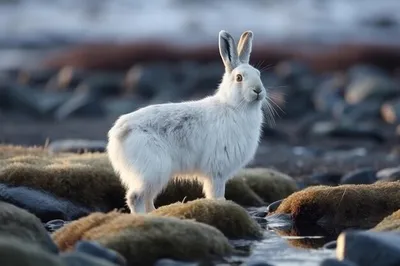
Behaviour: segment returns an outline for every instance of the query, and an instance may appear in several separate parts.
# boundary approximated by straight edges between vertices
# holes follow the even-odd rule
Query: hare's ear
[[[235,42],[232,36],[227,32],[223,30],[219,32],[219,49],[221,57],[225,66],[226,72],[230,72],[240,64],[238,56]]]
[[[239,41],[238,44],[238,54],[239,60],[243,63],[249,63],[250,57],[250,56],[252,49],[253,32],[251,31],[245,31],[241,36]]]

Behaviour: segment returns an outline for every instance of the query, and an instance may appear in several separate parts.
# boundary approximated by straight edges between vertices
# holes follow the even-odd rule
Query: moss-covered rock
[[[125,257],[129,265],[151,265],[159,258],[172,258],[180,260],[214,259],[232,254],[233,249],[226,237],[217,229],[208,225],[190,220],[183,220],[171,217],[158,217],[154,215],[142,215],[126,214],[113,212],[106,214],[96,213],[71,223],[60,229],[53,234],[53,238],[61,250],[71,249],[78,240],[91,240],[96,241],[106,247],[116,251]]]
[[[12,239],[16,238],[19,239],[25,243],[31,243],[36,245],[40,247],[44,250],[48,252],[57,253],[58,251],[56,246],[38,218],[34,215],[25,210],[11,204],[6,203],[0,201],[0,237],[3,238]]]
[[[386,217],[378,224],[371,230],[375,231],[395,231],[400,232],[400,209],[390,215]]]
[[[193,219],[199,222],[207,224],[217,228],[229,238],[261,238],[262,234],[260,226],[250,217],[246,210],[234,202],[226,200],[218,200],[198,199],[193,201],[185,203],[178,202],[167,206],[163,206],[153,211],[151,214],[166,217],[175,217],[183,219]]]
[[[368,229],[379,223],[382,219],[400,208],[400,199],[399,195],[400,185],[400,181],[396,182],[385,182],[366,185],[342,185],[337,187],[323,186],[318,186],[310,187],[295,193],[284,199],[275,212],[276,214],[283,213],[290,214],[295,222],[306,223],[313,223],[324,227],[339,226],[346,228],[352,227]]]

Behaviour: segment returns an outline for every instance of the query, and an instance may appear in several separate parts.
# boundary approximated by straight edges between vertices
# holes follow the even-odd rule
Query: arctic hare
[[[155,209],[153,202],[155,198],[173,177],[178,175],[189,178],[196,176],[203,185],[203,191],[207,199],[224,199],[226,181],[230,179],[234,174],[252,160],[259,143],[263,120],[262,103],[268,96],[260,78],[260,71],[248,64],[252,49],[253,31],[247,31],[242,34],[237,47],[233,38],[228,32],[221,30],[219,34],[219,52],[225,67],[225,72],[215,94],[199,100],[176,103],[166,103],[147,106],[130,113],[120,116],[108,133],[108,140],[107,151],[112,166],[127,189],[126,200],[131,212],[142,213],[149,212]]]

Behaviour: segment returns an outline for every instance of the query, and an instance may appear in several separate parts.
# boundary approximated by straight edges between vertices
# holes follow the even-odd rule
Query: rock
[[[115,208],[119,209],[125,207],[125,190],[112,169],[106,154],[97,154],[93,153],[79,154],[61,154],[52,156],[40,154],[42,150],[29,149],[21,150],[9,148],[8,152],[12,154],[24,153],[28,154],[29,150],[37,152],[38,156],[16,156],[0,160],[0,182],[9,186],[21,186],[30,188],[43,190],[57,197],[67,199],[72,202],[91,208],[107,211],[111,210]],[[6,153],[8,149],[3,149]],[[1,157],[1,148],[0,150],[0,159]]]
[[[376,173],[377,171],[369,167],[365,167],[367,168],[363,168],[355,170],[346,174],[341,178],[340,183],[341,184],[371,184],[377,181]]]
[[[343,174],[338,172],[323,172],[321,173],[316,173],[307,178],[306,182],[309,184],[314,185],[320,185],[335,186],[339,184]]]
[[[396,99],[385,103],[381,106],[380,112],[382,117],[387,123],[392,124],[396,124],[400,123],[400,99]]]
[[[140,108],[145,106],[145,102],[137,97],[125,96],[123,98],[119,97],[115,98],[110,98],[110,97],[102,100],[102,108],[107,115],[114,116],[118,116],[135,111]]]
[[[382,103],[387,100],[400,95],[399,86],[391,79],[386,77],[376,76],[366,76],[361,78],[359,78],[350,83],[346,90],[345,94],[345,98],[348,103],[354,104],[369,100],[373,100]]]
[[[53,141],[49,144],[48,149],[49,153],[51,154],[63,152],[74,153],[82,153],[105,152],[107,143],[106,141],[96,140],[73,139],[65,139],[63,140],[59,140]]]
[[[385,181],[400,181],[400,167],[394,167],[392,168],[388,168],[382,169],[376,173],[376,176],[378,180]]]
[[[45,223],[44,226],[48,232],[53,232],[59,229],[65,225],[67,223],[63,220],[59,219],[54,219],[56,220],[51,220]]]
[[[178,261],[170,259],[159,259],[155,264],[155,266],[198,266],[201,264],[194,262],[188,262]]]
[[[108,96],[114,96],[121,95],[122,92],[123,80],[124,75],[122,73],[106,72],[96,72],[87,77],[75,88],[78,93],[84,93],[92,96],[97,99],[101,99]]]
[[[369,64],[357,64],[352,66],[348,69],[347,73],[349,80],[353,81],[362,79],[369,76],[376,77],[389,78],[388,74],[381,68],[375,65]]]
[[[40,86],[46,83],[57,71],[57,69],[51,68],[46,68],[42,69],[35,69],[27,70],[29,69],[21,70],[19,72],[17,78],[17,83],[22,84],[20,85],[36,86]]]
[[[126,261],[124,257],[123,257],[118,253],[112,250],[105,248],[97,243],[93,241],[78,241],[75,247],[76,252],[77,251],[82,252],[97,258],[101,258],[110,262],[111,262],[116,265],[120,265],[122,266],[126,265]]]
[[[360,266],[356,264],[347,260],[343,260],[341,261],[334,259],[325,259],[318,265],[321,266]]]
[[[321,82],[321,83],[315,90],[313,97],[313,103],[316,110],[320,112],[330,113],[331,114],[336,106],[340,106],[345,102],[341,94],[346,83],[346,79],[344,75],[339,72],[331,77]]]
[[[103,259],[88,255],[82,252],[68,252],[60,254],[60,258],[63,264],[61,265],[70,266],[112,266],[121,265],[121,264],[115,264],[107,261]],[[122,265],[126,265],[127,264],[123,264]]]
[[[332,122],[319,122],[314,124],[310,131],[313,136],[318,136],[335,138],[348,139],[358,139],[358,140],[362,139],[371,140],[377,143],[382,143],[386,141],[386,138],[380,130],[369,126],[353,125],[342,125]]]
[[[262,236],[261,228],[257,224],[242,207],[231,201],[221,200],[200,199],[184,203],[178,202],[167,206],[163,206],[151,212],[151,214],[166,217],[176,217],[182,219],[193,219],[199,222],[210,225],[220,230],[227,237],[231,239],[260,239]]]
[[[58,198],[53,195],[40,190],[33,189],[22,186],[14,187],[8,186],[0,183],[0,200],[6,202],[10,203],[26,210],[38,217],[43,223],[56,219],[60,219],[68,221],[76,219],[85,216],[94,211],[99,210],[95,208],[90,209],[65,199]]]
[[[274,69],[274,72],[278,78],[278,79],[282,80],[283,83],[291,83],[296,82],[301,79],[305,76],[311,74],[311,70],[308,65],[302,62],[298,61],[282,61],[278,63]]]
[[[69,66],[65,66],[53,77],[50,79],[46,85],[46,89],[51,90],[70,90],[74,88],[80,84],[88,74],[86,71]]]
[[[327,244],[324,244],[323,248],[326,249],[336,249],[337,245],[337,241],[335,240],[336,241],[332,241],[325,243]]]
[[[276,201],[272,203],[267,206],[267,214],[270,213],[275,212],[276,210],[279,206],[283,200],[280,200]]]
[[[400,264],[400,235],[392,233],[384,232],[356,231],[348,231],[340,234],[337,242],[336,257],[340,260],[348,260],[359,266],[364,266],[371,265],[371,261],[376,266],[394,266]]]
[[[222,233],[212,226],[190,220],[183,220],[171,217],[162,217],[151,215],[144,215],[126,214],[115,212],[108,213],[94,213],[71,223],[52,234],[53,238],[62,251],[70,250],[78,240],[88,240],[95,241],[105,247],[113,250],[125,257],[128,265],[153,265],[159,257],[166,258],[173,258],[177,260],[186,261],[209,260],[231,255],[234,250]]]
[[[94,117],[101,117],[105,115],[105,113],[98,98],[94,97],[90,91],[78,91],[73,94],[71,98],[69,99],[56,110],[54,116],[58,120],[64,120],[71,117],[75,116]]]
[[[10,90],[9,88],[7,95],[10,102],[10,108],[18,110],[34,116],[41,117],[51,117],[52,113],[60,106],[66,101],[68,100],[71,94],[67,92],[60,93],[40,91],[29,87],[13,86]]]
[[[243,178],[250,188],[258,195],[262,198],[264,202],[270,203],[285,198],[293,193],[298,190],[295,180],[291,177],[281,172],[272,169],[266,168],[245,168],[238,172],[234,178]]]
[[[248,261],[247,261],[246,265],[249,266],[272,266],[272,265],[268,263],[261,259],[252,259]]]
[[[400,209],[399,209],[392,214],[386,217],[378,224],[372,229],[370,230],[375,231],[393,231],[400,232]]]
[[[0,241],[6,239],[18,239],[28,244],[32,244],[42,248],[45,252],[56,254],[58,253],[58,249],[43,226],[40,220],[34,215],[23,209],[8,203],[0,201],[0,220],[2,221],[0,224]],[[2,258],[2,264],[3,262],[3,256]]]
[[[396,196],[400,187],[400,182],[382,182],[378,183],[363,185],[341,185],[336,187],[324,186],[313,186],[297,192],[284,199],[274,214],[285,214],[290,215],[293,221],[297,223],[315,224],[327,229],[340,227],[344,228],[353,228],[368,229],[373,227],[381,221],[382,219],[400,208],[400,198]]]
[[[333,112],[335,118],[339,120],[353,122],[376,120],[381,119],[380,109],[381,111],[381,103],[373,100],[369,100],[354,104],[343,103],[334,107]]]
[[[233,201],[243,206],[250,207],[248,206],[257,207],[265,206],[266,203],[263,200],[257,193],[253,191],[245,180],[241,178],[233,178],[226,183],[225,198]]]

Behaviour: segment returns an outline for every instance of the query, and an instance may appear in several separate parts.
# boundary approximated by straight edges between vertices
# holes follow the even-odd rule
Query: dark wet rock
[[[381,68],[377,67],[376,65],[366,64],[356,64],[354,65],[348,69],[347,74],[349,80],[353,81],[357,80],[362,79],[369,76],[378,77],[382,77],[389,78],[388,74]]]
[[[84,79],[76,88],[76,92],[86,93],[97,99],[102,98],[109,96],[113,96],[120,95],[122,91],[123,82],[124,74],[120,73],[113,73],[106,72],[102,73],[96,73],[92,74]]]
[[[115,264],[101,258],[96,257],[86,254],[82,252],[66,252],[60,254],[60,259],[65,266],[116,266],[120,264]]]
[[[382,117],[387,123],[392,124],[396,124],[400,123],[400,99],[397,99],[390,101],[383,104],[380,111],[381,111],[381,115]]]
[[[48,232],[53,232],[61,228],[62,227],[66,224],[66,221],[59,219],[54,219],[56,220],[51,220],[45,223],[44,222],[44,226]]]
[[[307,183],[311,184],[312,185],[324,185],[333,186],[338,185],[343,174],[338,172],[324,172],[322,173],[316,173],[307,178]]]
[[[41,219],[42,222],[47,222],[56,219],[61,219],[67,221],[74,220],[87,215],[96,210],[87,208],[71,202],[69,200],[58,198],[46,192],[21,186],[15,187],[8,186],[4,184],[0,184],[0,200],[13,204],[34,214]]]
[[[19,111],[25,112],[27,114],[39,117],[50,117],[54,111],[66,101],[68,100],[71,94],[67,92],[60,93],[40,91],[29,87],[15,86],[8,90],[7,97],[9,99],[9,103],[10,107]]]
[[[48,81],[45,87],[50,90],[69,90],[74,88],[80,84],[88,74],[86,71],[72,67],[68,66],[65,66],[55,75]]]
[[[400,167],[395,167],[391,168],[387,168],[379,170],[376,174],[376,176],[378,180],[387,181],[396,181],[400,180]]]
[[[400,95],[399,85],[396,84],[394,80],[386,77],[375,76],[364,76],[366,77],[359,78],[350,83],[346,90],[345,94],[345,98],[348,103],[354,104],[369,100],[373,100],[381,103],[387,100]]]
[[[171,259],[160,259],[153,265],[156,266],[200,266],[200,264],[196,262],[189,262],[179,261]]]
[[[377,179],[376,175],[377,171],[375,169],[369,168],[361,168],[348,173],[343,176],[340,181],[340,184],[371,184],[377,181]]]
[[[126,260],[118,253],[113,250],[105,248],[98,243],[94,241],[78,241],[75,247],[75,250],[81,252],[85,253],[92,256],[106,260],[113,263],[113,264],[122,266],[126,265]]]
[[[17,77],[17,83],[22,84],[20,85],[36,86],[45,84],[53,75],[57,73],[57,69],[46,68],[45,69],[25,70],[20,70]]]
[[[381,103],[373,100],[368,100],[370,101],[366,101],[354,104],[349,104],[344,102],[341,104],[334,107],[333,113],[335,118],[339,120],[347,120],[352,122],[367,121],[376,120],[381,118],[380,109],[381,111]]]
[[[267,213],[271,213],[275,211],[276,211],[276,210],[279,206],[281,204],[282,200],[277,200],[279,201],[276,201],[268,205],[266,211]]]
[[[336,249],[337,244],[336,240],[332,241],[331,241],[325,244],[324,244],[323,248],[326,249]]]
[[[111,98],[106,98],[102,100],[102,105],[104,110],[106,114],[114,116],[114,115],[117,116],[135,111],[145,105],[145,102],[141,99],[137,97],[133,96],[124,96],[123,98],[121,97]]]
[[[325,259],[318,265],[321,266],[359,266],[359,265],[347,260],[343,260],[341,261],[334,259]]]
[[[51,142],[47,147],[50,154],[58,153],[62,152],[77,153],[84,153],[91,152],[89,153],[98,152],[105,152],[107,143],[106,141],[98,140],[73,139],[65,139],[63,140],[56,140]]]
[[[304,77],[311,74],[311,68],[306,64],[299,61],[283,61],[278,63],[274,69],[274,72],[278,78],[279,79],[284,83],[295,83],[297,82]]]
[[[313,95],[313,102],[315,109],[321,112],[332,113],[332,112],[336,106],[341,106],[345,102],[342,95],[343,89],[346,83],[345,76],[339,73],[321,82],[321,83],[316,89]]]
[[[299,139],[303,139],[309,135],[309,133],[312,129],[316,123],[326,122],[327,121],[331,120],[331,118],[329,114],[321,112],[317,112],[313,113],[307,114],[300,118],[297,124],[296,133],[297,138]]]
[[[64,120],[71,117],[75,116],[94,117],[101,117],[105,115],[104,110],[101,105],[101,103],[98,98],[94,97],[89,91],[85,91],[81,92],[77,92],[73,94],[71,98],[59,107],[55,112],[54,117],[58,120]]]
[[[270,264],[265,261],[266,260],[259,259],[255,260],[257,259],[252,259],[246,262],[246,264],[248,266],[271,266],[274,264]]]
[[[3,82],[0,78],[0,110],[3,109],[9,109],[11,106],[9,96],[9,92],[12,88],[12,86],[9,82],[5,81]]]
[[[310,132],[315,136],[319,136],[335,138],[348,139],[354,139],[361,140],[359,139],[371,140],[378,143],[382,143],[386,141],[386,138],[380,130],[376,128],[368,126],[356,125],[350,126],[352,125],[342,125],[337,123],[331,122],[319,122],[314,124]]]
[[[374,266],[391,266],[400,265],[400,234],[389,232],[356,231],[346,231],[338,237],[337,250],[337,258],[340,260],[346,259],[354,263],[359,266],[364,266],[371,265],[372,261]]]
[[[264,218],[268,212],[267,207],[263,206],[264,207],[252,207],[246,208],[249,213],[252,217],[259,217]]]
[[[276,140],[287,141],[291,138],[290,137],[288,134],[281,130],[274,128],[268,127],[264,127],[263,129],[261,138],[267,140],[272,138]]]

